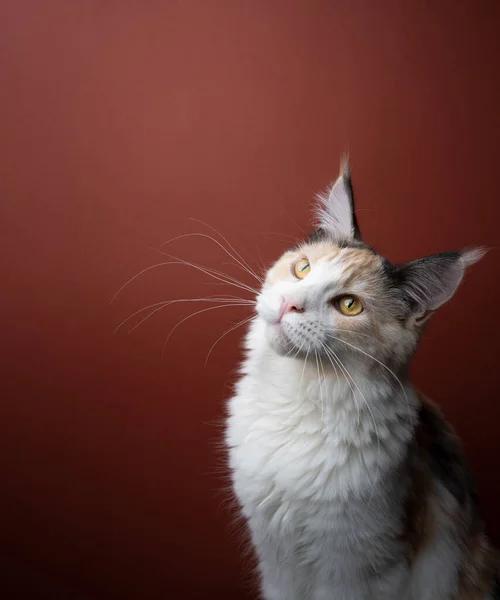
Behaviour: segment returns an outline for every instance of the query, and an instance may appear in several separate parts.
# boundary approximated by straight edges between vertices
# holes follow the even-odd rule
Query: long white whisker
[[[205,222],[199,219],[193,218],[190,219],[207,227],[216,233],[229,247],[238,258],[241,262],[237,261],[243,269],[247,271],[250,274],[254,276],[256,280],[263,284],[263,279],[258,276],[249,264],[226,238],[216,229],[212,226]],[[231,256],[231,255],[226,249],[225,251]],[[236,259],[233,255],[233,259],[236,260]]]
[[[298,349],[293,345],[291,346],[289,350],[284,356],[284,358],[288,357],[294,349],[296,351],[293,357],[291,357],[295,359],[298,355],[305,344],[305,341],[303,341],[301,345]]]
[[[315,354],[315,357],[317,369],[320,396],[319,401],[320,399],[321,413],[321,421],[320,421],[323,425],[324,421],[324,408],[325,404],[323,396],[323,382],[322,382],[319,370],[319,365],[321,361],[318,358],[318,353],[316,349],[314,350]],[[324,375],[324,370],[323,373]]]
[[[170,338],[176,329],[183,323],[189,319],[199,314],[213,310],[224,308],[231,306],[235,306],[236,307],[241,305],[239,304],[233,304],[235,305],[227,304],[215,306],[202,309],[191,314],[179,321],[170,332],[167,337],[164,343],[162,351],[162,358],[163,358],[166,347]]]
[[[301,392],[302,384],[305,368],[310,351],[310,348],[308,348],[307,351],[306,356],[304,360],[301,376],[299,383],[299,395]]]
[[[350,378],[353,384],[358,391],[371,417],[374,426],[374,430],[376,435],[377,441],[377,471],[375,476],[373,482],[372,488],[367,506],[366,512],[368,512],[374,492],[380,469],[380,455],[381,451],[380,438],[376,421],[374,414],[369,404],[364,395],[355,381],[345,366],[344,365],[345,372]],[[330,349],[333,354],[340,360],[333,350]]]
[[[253,294],[259,294],[258,290],[246,284],[231,276],[213,269],[213,268],[189,262],[178,257],[164,252],[158,249],[152,248],[151,249],[156,251],[163,255],[176,260],[178,264],[184,264],[192,267],[222,282],[239,288],[250,292]]]
[[[162,307],[168,305],[168,301],[162,301],[149,305],[137,310],[123,320],[115,329],[113,333],[114,334],[116,334],[121,327],[130,320],[137,315],[149,309],[151,309],[160,306]]]
[[[211,236],[203,233],[189,233],[180,235],[173,238],[162,243],[159,247],[162,248],[167,245],[173,242],[184,238],[193,237],[202,237],[208,239],[212,241],[216,244],[229,256],[234,260],[237,265],[250,275],[255,278],[258,282],[262,284],[264,282],[249,268],[248,268],[243,264],[217,240]]]
[[[340,381],[337,369],[337,366],[333,363],[331,358],[328,354],[326,345],[320,340],[318,339],[319,342],[326,354],[329,361],[335,372],[336,377],[338,382]]]
[[[229,305],[234,307],[235,303],[239,306],[251,306],[255,303],[238,300],[238,301],[221,300],[201,299],[180,299],[176,300],[168,301],[161,306],[156,308],[132,327],[128,332],[130,334],[143,323],[155,314],[167,306],[178,303],[183,302],[207,302],[218,303],[222,305]]]
[[[126,283],[121,286],[112,298],[109,303],[110,304],[115,300],[117,296],[137,278],[144,273],[156,268],[167,265],[174,264],[178,264],[172,261],[168,261],[166,262],[162,262],[145,268],[135,275],[129,279]]]
[[[376,362],[389,372],[394,378],[398,383],[401,388],[403,395],[407,405],[408,414],[410,415],[410,410],[409,401],[407,396],[406,391],[401,381],[393,371],[382,362],[378,359],[365,351],[354,345],[330,334],[327,334],[328,336],[349,346],[355,350],[358,351]]]
[[[255,318],[255,317],[256,316],[252,315],[251,316],[246,318],[242,320],[232,327],[226,331],[214,342],[209,351],[206,358],[205,362],[205,366],[207,365],[208,361],[213,350],[219,341],[223,339],[224,337],[236,329],[245,324],[251,320]]]
[[[321,342],[322,346],[331,362],[334,367],[332,360],[333,359],[336,363],[343,374],[347,376],[346,380],[350,388],[354,402],[356,407],[358,420],[357,421],[356,429],[358,429],[360,424],[360,410],[359,406],[354,389],[352,386],[350,379],[350,375],[345,366],[338,356],[330,349],[326,345]]]
[[[373,336],[368,334],[365,334],[363,333],[350,330],[343,329],[339,329],[335,327],[333,330],[335,332],[339,332],[346,333],[354,335],[361,336],[371,339],[373,339]]]
[[[229,297],[215,297],[214,297],[167,300],[151,304],[135,311],[121,322],[114,330],[114,334],[130,320],[134,318],[137,315],[149,309],[160,307],[160,309],[173,303],[186,302],[212,302],[216,303],[233,302],[237,302],[243,305],[253,306],[255,303],[252,301],[236,297],[227,296]],[[155,310],[154,310],[129,331],[129,333],[132,331],[144,321],[154,314]]]

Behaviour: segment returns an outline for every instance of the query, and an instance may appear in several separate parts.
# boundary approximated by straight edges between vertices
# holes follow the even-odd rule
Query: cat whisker
[[[260,266],[262,268],[263,272],[267,272],[267,268],[262,257],[262,255],[259,248],[258,247],[257,242],[255,242],[255,248],[259,258]]]
[[[177,236],[160,244],[159,248],[162,248],[167,245],[173,242],[184,238],[193,237],[200,237],[208,239],[213,242],[218,246],[229,256],[234,260],[237,265],[250,275],[255,278],[258,282],[262,284],[263,280],[257,276],[257,274],[245,263],[243,263],[235,256],[222,244],[212,236],[202,233],[195,232],[191,233],[188,233]]]
[[[326,335],[331,338],[341,342],[361,353],[373,360],[389,372],[399,385],[401,387],[402,393],[406,403],[408,415],[411,415],[411,411],[407,394],[402,382],[396,374],[386,365],[381,361],[367,352],[356,346],[339,338],[327,333]]]
[[[227,335],[238,328],[252,320],[256,317],[252,315],[242,320],[232,327],[223,333],[214,343],[211,347],[207,355],[205,362],[205,366],[207,366],[208,361],[213,350],[219,341]]]
[[[334,368],[338,378],[337,370],[332,360],[333,359],[336,363],[343,374],[348,376],[346,380],[350,388],[352,395],[357,411],[357,415],[358,419],[357,422],[356,429],[358,429],[360,424],[360,410],[356,395],[349,378],[350,376],[345,366],[337,355],[322,342],[320,342],[325,352],[331,363]]]
[[[310,351],[310,348],[308,348],[305,356],[301,374],[301,377],[299,383],[299,394],[301,393],[303,378],[305,369]]]
[[[380,457],[381,449],[380,438],[376,421],[374,414],[366,398],[344,364],[343,366],[346,375],[350,378],[353,384],[356,388],[362,399],[371,417],[374,427],[375,434],[377,439],[377,471],[373,480],[372,488],[369,499],[367,507],[367,513],[373,496],[380,469]],[[340,362],[342,364],[339,358],[333,350],[329,349],[332,353]]]
[[[335,326],[334,332],[340,332],[369,338],[369,339],[374,340],[373,335],[366,334],[359,332],[354,331],[345,329],[340,329],[336,327]]]
[[[149,266],[143,269],[138,273],[132,277],[126,282],[122,285],[114,295],[109,302],[111,305],[113,302],[123,290],[127,287],[136,279],[143,274],[151,270],[155,269],[159,267],[178,263],[171,261],[167,261],[165,262],[157,263],[157,264]]]
[[[232,306],[235,307],[241,306],[241,304],[236,303],[234,304],[227,304],[209,307],[195,312],[180,320],[171,330],[165,340],[162,351],[161,357],[163,359],[166,347],[170,338],[176,329],[183,323],[189,319],[199,314],[218,309],[230,307]]]
[[[115,333],[127,322],[137,315],[152,307],[154,309],[147,316],[143,318],[130,329],[128,331],[129,335],[131,333],[143,323],[155,314],[164,308],[173,304],[189,302],[206,302],[224,304],[229,304],[233,305],[235,303],[242,306],[253,306],[255,302],[236,298],[230,299],[213,297],[215,298],[200,298],[178,299],[171,300],[160,302],[141,308],[133,313],[123,321],[120,324],[114,331]]]
[[[318,358],[318,353],[316,349],[314,349],[317,371],[319,386],[319,391],[321,412],[320,421],[323,425],[324,421],[324,408],[325,404],[323,396],[323,386],[324,380],[322,380],[320,375],[319,368],[319,364],[322,362]],[[323,372],[323,379],[324,377],[324,370]]]
[[[258,294],[259,292],[254,288],[229,275],[208,267],[194,264],[179,258],[156,249],[152,248],[152,250],[156,251],[165,256],[173,260],[164,261],[144,268],[124,283],[116,292],[109,302],[111,305],[121,292],[125,289],[134,281],[143,274],[152,270],[163,266],[180,264],[189,266],[216,279],[221,282],[227,285],[231,285],[245,291],[251,292],[253,294]]]
[[[296,351],[293,357],[291,357],[295,359],[299,354],[306,342],[304,340],[303,342],[299,348],[297,348],[293,345],[292,344],[289,350],[284,356],[285,357],[289,357],[293,350],[297,350]]]
[[[193,218],[190,219],[207,227],[213,231],[224,241],[243,264],[240,265],[258,280],[263,285],[263,279],[258,276],[248,263],[227,239],[226,237],[222,235],[219,231],[212,226],[205,222],[199,219]],[[230,254],[226,249],[226,251],[230,256]],[[232,258],[236,260],[234,256]]]
[[[149,309],[152,309],[159,306],[162,307],[168,305],[169,301],[163,301],[154,303],[137,310],[124,319],[114,330],[112,334],[116,334],[119,330],[122,327],[130,320],[137,315]]]
[[[327,349],[324,343],[320,340],[318,340],[320,344],[325,352],[330,363],[335,372],[336,377],[338,383],[340,380],[337,369],[336,365],[332,362],[330,355],[329,357],[326,351]]]
[[[176,264],[183,264],[189,266],[206,274],[223,283],[234,286],[257,295],[259,292],[254,288],[225,273],[223,273],[212,268],[201,265],[184,260],[178,257],[164,252],[158,249],[150,248],[161,254],[177,261]]]

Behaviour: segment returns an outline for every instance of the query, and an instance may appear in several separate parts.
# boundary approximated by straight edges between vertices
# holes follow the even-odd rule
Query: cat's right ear
[[[360,240],[361,236],[354,211],[354,198],[348,157],[344,157],[341,166],[341,171],[339,177],[331,186],[325,194],[317,195],[318,205],[316,210],[317,226],[335,239],[342,240]]]

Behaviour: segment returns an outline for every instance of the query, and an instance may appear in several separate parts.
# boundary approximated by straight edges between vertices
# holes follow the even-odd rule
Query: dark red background
[[[434,319],[414,365],[418,385],[440,402],[463,438],[475,472],[492,534],[500,540],[498,462],[499,225],[498,145],[500,138],[500,4],[498,0],[375,2],[371,0],[191,1],[3,0],[0,10],[1,336],[0,527],[6,558],[2,559],[1,598],[69,599],[250,598],[249,574],[237,534],[232,533],[217,448],[224,405],[239,355],[240,328],[221,340],[205,369],[205,355],[220,334],[248,313],[243,309],[223,309],[195,316],[177,328],[161,361],[162,342],[175,323],[195,310],[195,305],[170,306],[128,336],[126,327],[113,336],[113,329],[137,308],[165,299],[229,293],[182,265],[158,267],[136,279],[109,307],[108,301],[128,278],[163,258],[150,249],[181,233],[211,231],[188,217],[200,218],[219,229],[253,265],[268,264],[308,225],[310,198],[336,175],[341,151],[350,149],[361,225],[367,239],[392,260],[407,260],[423,254],[483,243],[493,250],[472,269],[457,297]],[[180,239],[164,250],[235,274],[223,253],[206,238]]]

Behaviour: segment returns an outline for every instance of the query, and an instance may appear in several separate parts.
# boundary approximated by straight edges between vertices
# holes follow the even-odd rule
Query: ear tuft
[[[340,175],[350,180],[351,176],[350,160],[349,155],[348,153],[344,153],[341,157],[340,166]]]
[[[483,258],[487,252],[487,248],[481,247],[477,247],[475,248],[469,248],[462,250],[461,255],[462,260],[465,264],[465,266],[469,266],[477,262]]]
[[[360,239],[361,238],[354,210],[354,195],[351,180],[349,158],[347,154],[342,157],[339,177],[330,187],[326,193],[317,195],[318,205],[316,212],[317,222],[318,227],[325,231],[334,238],[342,240]]]

